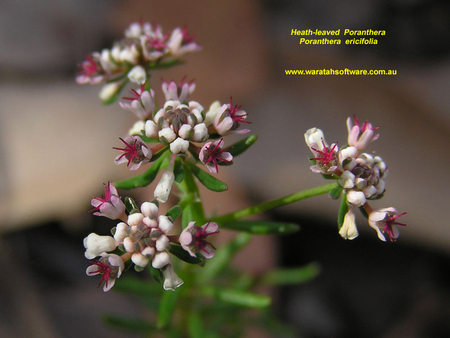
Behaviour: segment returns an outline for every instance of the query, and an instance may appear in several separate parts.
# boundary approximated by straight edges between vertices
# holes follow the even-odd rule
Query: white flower
[[[118,82],[112,82],[114,83],[109,83],[104,85],[101,90],[99,94],[99,98],[103,101],[108,101],[115,95],[116,95],[120,88],[122,84]]]
[[[169,143],[173,142],[176,138],[177,137],[174,131],[169,127],[168,127],[159,131],[158,135],[160,139],[162,138]]]
[[[192,136],[192,140],[196,142],[204,142],[209,137],[208,130],[205,123],[199,123],[201,124],[197,124],[194,128],[194,135]]]
[[[129,129],[128,133],[130,136],[137,135],[142,135],[143,130],[145,129],[145,125],[144,121],[138,121],[133,124],[132,128]]]
[[[83,244],[86,249],[85,254],[86,259],[92,259],[102,254],[100,253],[113,251],[117,246],[117,244],[114,238],[110,236],[100,236],[95,233],[91,233],[84,239]]]
[[[170,149],[173,154],[177,154],[181,152],[184,153],[188,151],[189,145],[189,141],[182,139],[184,138],[178,137],[177,139],[173,141],[170,145]]]
[[[340,177],[339,182],[341,186],[345,189],[350,189],[354,187],[355,175],[349,171],[347,169]]]
[[[168,200],[170,193],[175,177],[173,171],[166,170],[163,174],[154,192],[154,196],[159,202],[164,203]]]
[[[170,258],[169,254],[165,251],[160,251],[162,252],[157,252],[153,258],[152,263],[153,268],[158,269],[160,269],[170,263]]]
[[[151,120],[147,120],[145,123],[145,135],[150,138],[158,138],[158,134],[159,130],[157,125]]]
[[[358,236],[358,233],[355,220],[355,215],[351,208],[350,208],[346,214],[345,214],[343,223],[339,232],[342,238],[352,240]]]
[[[163,286],[164,290],[169,290],[173,291],[184,283],[182,279],[180,279],[174,271],[172,266],[173,265],[169,264],[164,268],[162,270],[164,277],[164,281]]]
[[[141,85],[145,83],[146,81],[146,72],[144,68],[142,66],[138,65],[134,67],[128,72],[128,77],[131,82]]]
[[[205,116],[205,121],[206,126],[208,126],[212,125],[215,118],[215,117],[220,110],[221,109],[221,105],[219,101],[216,101],[212,103],[208,111]]]
[[[359,207],[365,204],[366,203],[366,199],[364,193],[361,191],[350,190],[348,191],[347,192],[347,201],[352,205],[356,207]]]
[[[305,141],[307,145],[310,149],[313,154],[316,155],[317,153],[311,148],[314,148],[318,150],[323,151],[324,145],[324,143],[326,147],[327,145],[325,141],[324,135],[322,130],[317,128],[310,128],[304,135]]]

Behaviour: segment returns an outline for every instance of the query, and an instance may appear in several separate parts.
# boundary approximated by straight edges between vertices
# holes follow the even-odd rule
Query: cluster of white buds
[[[87,268],[86,273],[90,276],[99,274],[103,275],[99,285],[104,282],[104,291],[111,289],[117,277],[118,279],[124,269],[124,262],[131,259],[137,271],[141,271],[149,264],[156,269],[160,269],[164,279],[163,286],[164,290],[174,290],[184,283],[176,274],[171,264],[171,260],[168,250],[172,242],[180,244],[192,257],[199,253],[208,259],[214,256],[214,246],[205,239],[209,236],[218,233],[218,227],[216,223],[208,223],[201,227],[195,225],[192,221],[180,235],[170,235],[174,226],[173,219],[167,215],[159,215],[159,207],[157,202],[145,202],[141,205],[140,212],[133,212],[126,217],[124,212],[125,206],[117,195],[117,191],[113,185],[109,183],[105,188],[105,197],[92,199],[91,203],[97,207],[93,211],[104,209],[109,212],[96,212],[95,215],[108,217],[114,219],[123,219],[112,231],[114,236],[103,236],[93,233],[89,234],[84,240],[85,254],[86,258],[91,259],[100,258]],[[121,256],[113,252],[118,250],[122,252]]]
[[[348,132],[348,145],[340,150],[335,142],[329,147],[325,140],[323,132],[317,128],[311,128],[305,134],[305,141],[314,156],[310,159],[316,164],[311,166],[311,171],[336,179],[344,194],[349,208],[343,219],[339,232],[344,239],[355,239],[358,235],[355,219],[355,215],[351,207],[363,207],[368,216],[370,226],[377,230],[378,236],[381,240],[386,241],[383,233],[387,233],[391,241],[395,241],[399,234],[397,229],[392,225],[406,225],[393,221],[403,214],[395,216],[392,212],[393,208],[373,210],[367,201],[381,198],[385,191],[385,179],[388,172],[387,167],[381,157],[362,152],[370,142],[376,140],[379,135],[374,133],[378,128],[374,128],[370,123],[365,122],[360,126],[356,118],[348,118],[347,122]],[[384,210],[389,210],[389,217]]]
[[[104,49],[100,52],[95,52],[90,55],[85,55],[85,60],[80,65],[81,70],[76,77],[76,81],[81,84],[91,83],[96,84],[103,82],[108,82],[101,91],[100,96],[103,101],[106,101],[117,93],[122,86],[124,77],[136,84],[142,84],[146,82],[148,70],[177,60],[186,53],[193,52],[200,50],[201,46],[194,42],[194,38],[188,35],[187,28],[176,28],[171,32],[164,34],[160,25],[153,26],[147,23],[132,23],[125,31],[125,38],[120,41],[115,43],[111,49]]]

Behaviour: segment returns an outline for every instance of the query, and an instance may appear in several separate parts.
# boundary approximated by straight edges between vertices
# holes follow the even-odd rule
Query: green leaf
[[[169,248],[169,252],[174,255],[178,258],[190,264],[198,264],[202,266],[206,265],[205,264],[205,258],[199,254],[195,257],[192,256],[185,250],[180,245],[172,243]]]
[[[130,214],[138,212],[140,212],[139,208],[135,201],[131,198],[129,197],[125,197],[125,203],[126,211]]]
[[[282,285],[297,284],[306,282],[311,280],[318,276],[320,272],[320,266],[316,263],[312,263],[303,267],[290,269],[284,269],[274,270],[269,272],[265,274],[261,277],[261,282],[265,284],[272,285]]]
[[[133,277],[128,276],[117,279],[114,286],[114,290],[118,291],[131,293],[140,295],[142,297],[146,296],[153,297],[159,295],[161,291],[161,286],[158,284]]]
[[[361,207],[360,205],[359,209],[362,215],[363,215],[367,220],[369,216],[367,212],[362,205]]]
[[[142,319],[128,318],[119,317],[114,315],[105,315],[101,318],[105,323],[114,327],[128,331],[135,332],[142,332],[149,333],[155,331],[156,327],[150,323]]]
[[[340,207],[339,209],[337,222],[338,224],[338,230],[340,230],[343,224],[344,219],[345,215],[348,211],[349,210],[348,207],[347,200],[345,192],[342,196]]]
[[[335,200],[339,199],[340,196],[343,190],[344,189],[340,186],[338,186],[334,188],[329,192],[329,196],[333,199]]]
[[[114,94],[110,96],[107,100],[103,100],[102,103],[102,105],[109,105],[115,102],[118,98],[122,90],[127,83],[128,82],[128,78],[126,78],[118,87],[114,93]],[[107,86],[111,84],[109,83],[105,85]]]
[[[259,309],[268,307],[271,303],[271,299],[269,296],[265,295],[256,294],[245,291],[233,289],[216,289],[214,293],[216,298],[220,301],[238,306],[253,308]]]
[[[228,151],[234,157],[239,155],[246,151],[251,146],[255,143],[258,138],[258,136],[253,134],[242,140],[232,145]]]
[[[160,156],[151,166],[145,173],[132,178],[114,183],[114,187],[121,189],[130,189],[147,186],[153,182],[160,170],[168,165],[169,161],[168,156],[170,152],[165,150],[165,153]]]
[[[184,63],[184,62],[178,59],[174,59],[163,62],[161,62],[161,59],[153,62],[149,62],[146,66],[147,69],[151,70],[164,69],[169,68],[176,65],[180,65]]]
[[[157,328],[160,329],[165,328],[171,321],[173,314],[175,310],[178,298],[182,291],[182,288],[179,288],[174,291],[165,291],[162,296],[160,304],[159,314],[157,322]]]
[[[188,315],[187,322],[188,329],[189,335],[192,338],[204,338],[205,336],[205,332],[204,332],[202,320],[200,314],[196,311],[190,311]]]
[[[184,179],[184,171],[180,157],[176,157],[175,159],[174,168],[175,181],[179,183],[181,183]]]
[[[161,270],[159,269],[157,269],[153,268],[150,264],[150,271],[152,276],[158,284],[162,284],[164,280],[163,278],[163,274]]]
[[[197,273],[197,278],[199,283],[205,284],[211,280],[215,277],[228,266],[231,260],[237,252],[246,246],[250,241],[252,237],[250,234],[241,232],[226,245],[220,248],[216,251],[215,255],[202,270]]]
[[[187,162],[186,164],[191,171],[198,180],[207,188],[212,191],[219,192],[225,191],[228,189],[227,185],[223,182],[217,179],[211,175],[202,170],[195,165],[191,163]]]
[[[178,205],[174,205],[168,212],[167,210],[166,216],[170,217],[173,220],[171,221],[175,221],[181,214],[182,210],[180,206]]]
[[[239,231],[247,232],[253,234],[274,235],[288,234],[296,232],[300,230],[300,226],[296,224],[292,223],[271,222],[265,221],[255,221],[251,220],[247,221],[236,221],[228,222],[219,225],[222,226],[220,227],[232,230]]]

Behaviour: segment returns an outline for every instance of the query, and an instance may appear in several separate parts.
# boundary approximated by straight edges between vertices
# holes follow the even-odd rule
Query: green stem
[[[184,180],[180,185],[185,194],[181,200],[179,205],[183,208],[182,217],[182,225],[184,229],[189,221],[196,221],[196,224],[200,226],[205,223],[205,218],[204,211],[199,190],[194,177],[191,171],[187,165],[183,165],[184,173]]]
[[[258,205],[246,208],[224,215],[216,217],[210,220],[218,223],[222,223],[236,220],[256,214],[278,207],[296,202],[304,199],[323,194],[328,193],[334,188],[338,186],[337,182],[317,187],[305,190],[280,198],[262,203]]]

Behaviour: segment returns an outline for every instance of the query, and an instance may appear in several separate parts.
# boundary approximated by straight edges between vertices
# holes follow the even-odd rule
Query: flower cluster
[[[140,211],[134,210],[125,218],[125,205],[117,195],[117,191],[113,185],[109,183],[105,188],[105,197],[92,199],[91,204],[99,211],[94,214],[101,216],[105,216],[112,219],[123,219],[112,230],[114,236],[102,236],[92,233],[84,239],[85,257],[89,259],[100,258],[87,268],[86,273],[90,276],[99,274],[103,276],[100,283],[105,282],[103,289],[107,292],[114,285],[116,278],[119,278],[124,268],[126,260],[131,260],[137,271],[142,271],[149,263],[154,269],[158,269],[162,272],[164,280],[163,285],[164,290],[174,290],[184,283],[174,271],[171,262],[170,256],[168,251],[172,243],[177,243],[193,257],[198,253],[208,259],[214,256],[213,246],[210,242],[206,241],[206,237],[218,233],[218,227],[216,223],[209,222],[202,227],[195,226],[195,222],[191,222],[178,236],[170,235],[175,227],[171,215],[160,215],[158,202],[144,202],[141,206]],[[119,256],[116,251],[123,254]]]
[[[200,50],[201,46],[194,42],[194,38],[188,35],[187,28],[176,28],[172,31],[164,34],[161,26],[140,22],[131,24],[125,31],[125,37],[120,41],[115,43],[111,49],[104,49],[100,52],[95,52],[90,55],[85,55],[85,60],[80,65],[81,69],[76,77],[76,81],[81,84],[89,83],[94,84],[109,82],[103,88],[100,94],[101,99],[106,101],[120,90],[124,83],[128,80],[137,84],[142,84],[146,82],[149,70],[163,67],[178,62],[180,57],[187,53]]]
[[[224,142],[223,137],[232,133],[244,134],[250,131],[246,129],[240,129],[241,124],[248,124],[247,113],[238,106],[233,106],[232,98],[229,104],[221,104],[216,100],[206,112],[202,105],[195,101],[189,100],[195,88],[194,81],[186,82],[184,77],[179,84],[174,81],[162,83],[162,89],[166,101],[161,109],[156,109],[155,94],[152,89],[147,89],[142,84],[138,90],[132,90],[132,97],[124,97],[128,102],[118,102],[122,108],[135,114],[138,120],[130,130],[130,136],[120,140],[125,144],[125,148],[113,148],[122,152],[115,160],[115,164],[127,163],[131,171],[152,160],[152,154],[167,148],[173,156],[179,156],[185,161],[189,160],[190,154],[194,155],[196,162],[204,164],[210,173],[217,173],[219,165],[232,164],[233,155],[229,152],[230,148],[224,148]],[[174,181],[173,166],[171,165],[163,176],[155,191],[154,197],[160,202],[165,203],[169,195]],[[218,137],[222,137],[215,141],[207,141]],[[148,139],[150,144],[146,144],[143,139]]]
[[[393,225],[402,226],[406,225],[395,221],[399,217],[405,214],[396,215],[396,210],[392,208],[373,210],[367,201],[381,198],[385,191],[385,181],[388,171],[386,164],[381,157],[372,155],[364,152],[369,143],[377,139],[379,135],[375,133],[376,128],[366,121],[361,126],[356,118],[347,118],[348,136],[347,145],[340,150],[336,142],[328,146],[323,133],[319,128],[309,129],[305,134],[305,141],[313,155],[311,161],[315,164],[310,167],[313,172],[321,174],[329,178],[336,179],[347,203],[347,210],[341,224],[339,234],[346,239],[355,239],[358,235],[354,213],[351,207],[362,207],[368,216],[369,225],[376,230],[379,238],[385,242],[384,232],[391,241],[395,241],[399,234],[398,230]]]

